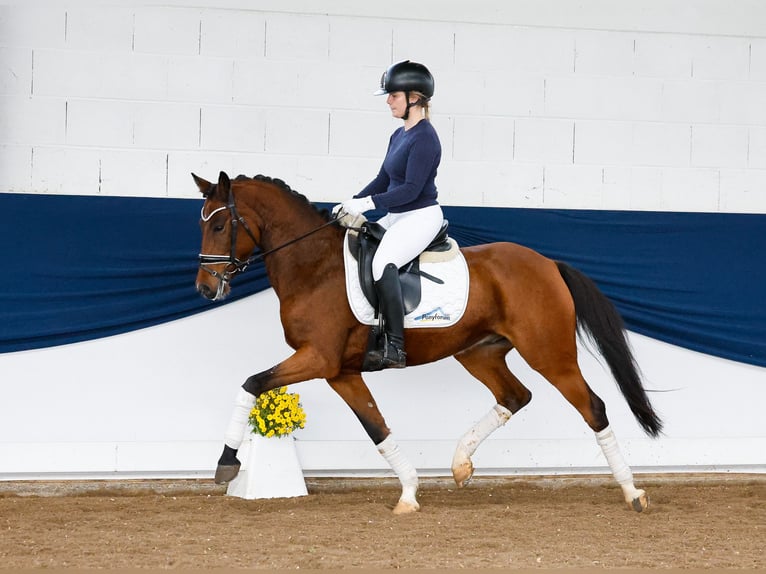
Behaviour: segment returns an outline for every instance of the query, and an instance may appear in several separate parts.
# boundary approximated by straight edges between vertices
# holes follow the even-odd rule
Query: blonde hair
[[[422,93],[418,91],[410,91],[409,94],[417,96],[417,100],[414,105],[419,105],[423,110],[423,114],[425,118],[430,120],[430,110],[431,112],[430,98],[427,97]]]

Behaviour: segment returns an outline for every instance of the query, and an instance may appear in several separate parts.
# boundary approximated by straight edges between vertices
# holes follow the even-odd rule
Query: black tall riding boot
[[[385,333],[384,349],[382,363],[382,368],[404,368],[406,364],[406,354],[404,350],[404,309],[401,286],[397,267],[393,264],[388,264],[385,268],[383,274],[379,280],[374,283],[384,321]]]

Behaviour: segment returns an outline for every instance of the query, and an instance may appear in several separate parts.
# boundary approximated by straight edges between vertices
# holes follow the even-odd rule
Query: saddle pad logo
[[[444,284],[439,284],[425,278],[421,278],[421,301],[417,308],[404,317],[404,328],[424,328],[447,327],[453,325],[462,317],[467,303],[469,280],[467,263],[462,253],[458,251],[458,256],[443,262],[428,262],[421,259],[420,270],[442,280]],[[357,320],[362,324],[373,325],[377,323],[374,310],[365,297],[360,286],[356,260],[352,257],[347,239],[344,243],[344,253],[347,293],[350,306]]]
[[[444,311],[441,307],[437,307],[437,308],[417,316],[412,317],[412,321],[415,323],[438,322],[450,322],[451,318],[449,314]]]

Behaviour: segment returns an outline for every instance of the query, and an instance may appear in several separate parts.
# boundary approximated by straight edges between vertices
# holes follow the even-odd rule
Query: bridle
[[[239,213],[236,206],[232,187],[230,185],[227,204],[216,209],[206,216],[204,212],[204,203],[201,209],[201,220],[206,223],[218,212],[228,209],[231,215],[231,230],[230,253],[226,255],[209,254],[199,253],[199,268],[205,271],[218,280],[216,300],[222,295],[226,285],[237,273],[244,272],[250,264],[263,259],[273,253],[303,239],[324,228],[337,223],[338,219],[333,219],[308,232],[285,243],[264,252],[250,255],[246,260],[239,259],[236,255],[236,247],[238,231],[240,224],[254,244],[253,250],[258,248],[258,242],[245,220]],[[210,265],[218,265],[223,263],[227,264],[222,272],[211,269]]]

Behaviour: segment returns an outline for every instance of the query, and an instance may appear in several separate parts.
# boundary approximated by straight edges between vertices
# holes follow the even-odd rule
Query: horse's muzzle
[[[211,300],[215,300],[217,292],[208,285],[204,283],[198,283],[196,287],[198,292],[207,299]]]

